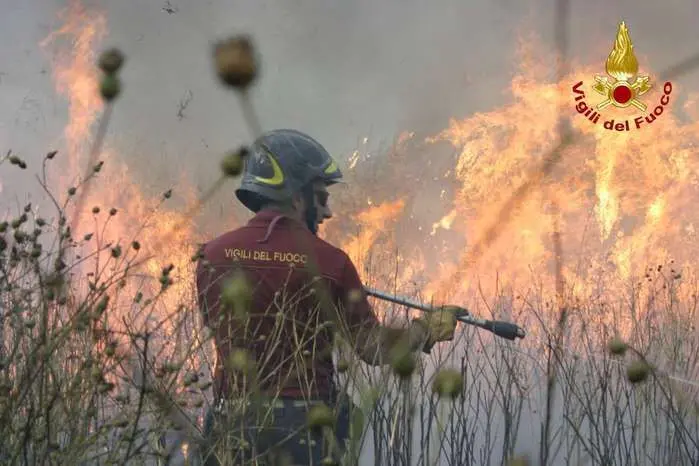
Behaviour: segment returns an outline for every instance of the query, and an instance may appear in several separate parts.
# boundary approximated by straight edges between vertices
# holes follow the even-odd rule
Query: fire
[[[383,204],[379,206],[372,207],[360,213],[356,218],[360,228],[360,233],[343,245],[341,247],[349,256],[353,261],[361,263],[365,260],[371,247],[384,229],[386,229],[387,224],[397,217],[404,208],[404,203],[401,199],[392,203]]]
[[[438,228],[449,229],[451,228],[451,226],[455,219],[457,214],[456,210],[452,210],[450,213],[443,217],[437,222],[432,225],[432,230],[430,234],[433,237]],[[441,198],[441,193],[440,196]]]
[[[54,61],[54,79],[57,92],[69,100],[69,121],[65,129],[64,134],[69,154],[65,173],[74,174],[83,168],[80,164],[82,154],[89,140],[90,130],[103,109],[103,103],[98,92],[98,71],[95,66],[96,58],[96,45],[107,32],[105,16],[101,12],[89,11],[76,0],[72,0],[67,8],[59,13],[59,19],[64,25],[52,33],[40,43],[41,48],[46,48],[63,40],[67,41],[67,46],[58,48]],[[71,180],[61,178],[59,186],[64,192],[70,186]]]
[[[452,122],[444,130],[421,141],[411,132],[402,133],[387,156],[354,151],[347,164],[348,193],[332,201],[339,217],[323,227],[322,234],[350,254],[364,280],[389,289],[415,289],[426,298],[471,304],[476,296],[494,296],[504,290],[525,293],[542,285],[549,298],[553,292],[552,224],[557,214],[564,248],[563,274],[570,297],[584,300],[603,292],[610,296],[620,296],[619,290],[651,268],[672,261],[676,269],[687,270],[699,251],[695,230],[699,214],[693,206],[699,184],[699,162],[690,156],[699,134],[697,95],[690,96],[684,108],[691,120],[685,123],[676,116],[674,102],[670,100],[661,119],[629,132],[609,131],[576,113],[570,96],[570,126],[583,137],[563,151],[562,160],[549,178],[521,199],[510,216],[498,217],[502,206],[529,177],[532,169],[557,145],[561,98],[576,81],[591,81],[603,63],[577,67],[560,82],[550,82],[548,63],[538,63],[531,52],[511,84],[512,101],[508,105]],[[198,239],[195,229],[175,210],[157,208],[161,199],[142,192],[114,148],[107,147],[101,155],[110,171],[110,182],[95,180],[78,237],[106,220],[106,210],[115,205],[119,210],[99,234],[104,243],[138,237],[144,245],[138,257],[159,257],[162,251],[182,274],[162,306],[171,309],[191,288],[190,259]],[[71,120],[65,131],[70,171],[81,170],[90,130],[104,109],[97,93],[96,49],[107,28],[104,16],[72,2],[64,15],[65,25],[41,44],[46,47],[65,37],[73,42],[66,53],[59,53],[54,74],[58,91],[69,97]],[[603,117],[634,121],[626,109],[607,107]],[[158,275],[165,264],[149,258],[143,266],[152,275]],[[662,83],[655,83],[644,99],[657,102],[663,93]],[[487,246],[478,257],[472,255],[473,245],[485,239]],[[187,202],[196,196],[183,187],[178,194]],[[90,210],[97,204],[104,210],[92,221]],[[675,84],[672,99],[683,91]],[[69,181],[61,180],[60,189],[63,193]],[[188,225],[174,233],[174,225]],[[499,235],[483,238],[491,230]],[[453,157],[442,155],[451,149]]]
[[[604,62],[575,68],[559,83],[549,81],[548,67],[529,56],[511,85],[512,102],[500,108],[451,121],[449,127],[421,143],[416,141],[397,150],[400,155],[384,160],[383,170],[371,159],[354,156],[349,182],[357,184],[356,192],[372,198],[378,207],[401,199],[406,206],[392,224],[410,229],[390,247],[402,252],[403,266],[413,271],[412,278],[429,300],[430,295],[454,302],[475,303],[480,296],[493,297],[504,289],[523,295],[544,285],[548,299],[554,295],[552,229],[554,212],[551,199],[558,205],[563,248],[563,273],[569,300],[579,299],[588,302],[602,293],[613,301],[632,280],[641,280],[647,269],[670,263],[687,278],[698,251],[695,230],[699,215],[693,207],[699,184],[699,162],[689,155],[699,140],[699,124],[695,94],[684,107],[691,120],[686,123],[674,113],[677,109],[670,100],[661,119],[630,132],[610,131],[576,114],[572,95],[568,114],[573,131],[582,135],[576,143],[564,149],[561,161],[549,178],[520,202],[510,217],[497,218],[501,207],[527,179],[531,170],[557,145],[560,95],[570,95],[571,85],[582,80],[590,82]],[[472,256],[473,247],[494,224],[499,234],[478,257]],[[621,121],[637,116],[639,110],[606,107],[603,116]],[[453,164],[435,162],[446,144],[457,152]],[[654,102],[663,95],[663,82],[656,82],[643,99]],[[439,189],[421,186],[453,169],[453,173]],[[430,204],[417,221],[413,220],[414,209],[421,204]],[[341,203],[354,215],[361,215],[352,203]],[[684,92],[674,82],[672,98]],[[375,248],[386,249],[386,240],[377,240]],[[378,170],[381,177],[381,188],[374,187]],[[432,225],[432,230],[418,228],[422,222]],[[337,229],[327,234],[342,237]],[[387,282],[382,285],[392,290],[393,283]]]
[[[171,211],[167,203],[175,203],[178,198],[190,203],[196,196],[185,181],[179,184],[173,199],[167,200],[161,195],[150,195],[141,190],[127,164],[108,143],[100,154],[99,160],[104,162],[105,176],[99,175],[91,181],[80,223],[72,234],[77,239],[90,232],[95,235],[77,254],[86,255],[105,245],[121,246],[124,258],[111,261],[122,269],[127,261],[140,265],[131,269],[135,276],[119,294],[127,305],[113,306],[119,309],[120,315],[109,315],[112,328],[121,329],[124,318],[134,329],[152,319],[164,323],[163,331],[167,334],[174,331],[175,322],[167,317],[176,313],[179,304],[191,296],[192,257],[199,239],[192,225],[174,205]],[[72,176],[84,173],[92,138],[92,129],[102,116],[105,107],[98,91],[100,73],[96,65],[98,49],[107,29],[107,22],[103,12],[83,7],[79,1],[72,1],[60,15],[63,26],[44,40],[40,45],[55,52],[53,73],[57,92],[69,99],[69,120],[64,133],[67,152],[61,154],[65,168],[58,173],[68,173]],[[140,292],[147,296],[155,296],[159,291],[161,285],[158,278],[170,263],[174,266],[171,276],[175,281],[165,295],[158,298],[154,308],[156,315],[148,315],[132,304],[133,297]],[[51,187],[62,200],[69,186],[77,186],[78,180],[64,178],[54,179]],[[109,248],[92,261],[83,264],[82,272],[93,270],[99,263],[102,268],[110,259]],[[75,201],[68,204],[68,215],[75,215]],[[135,241],[141,245],[137,252],[131,243]],[[79,187],[75,198],[82,193]]]

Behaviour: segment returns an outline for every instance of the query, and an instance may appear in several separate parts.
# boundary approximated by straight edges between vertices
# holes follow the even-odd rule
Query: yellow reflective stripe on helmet
[[[278,163],[275,158],[271,153],[271,152],[265,149],[265,153],[270,161],[273,169],[273,176],[269,178],[266,178],[258,176],[255,177],[256,181],[269,185],[278,186],[284,183],[284,174]]]
[[[334,160],[333,160],[329,166],[324,170],[325,174],[331,174],[337,171],[338,169],[338,168]]]

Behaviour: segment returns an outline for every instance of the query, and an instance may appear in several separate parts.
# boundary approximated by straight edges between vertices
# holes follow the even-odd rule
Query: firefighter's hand
[[[457,311],[461,309],[455,306],[443,306],[415,320],[424,325],[428,333],[428,338],[424,349],[427,353],[435,343],[442,341],[449,341],[453,340],[457,321],[456,317]]]

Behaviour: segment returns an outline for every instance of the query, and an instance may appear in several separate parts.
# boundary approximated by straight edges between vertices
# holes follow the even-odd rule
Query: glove
[[[433,311],[428,313],[423,317],[415,319],[414,322],[422,325],[428,333],[428,336],[423,351],[429,353],[434,344],[441,341],[449,341],[453,340],[454,335],[457,323],[456,314],[465,310],[457,306],[443,306]]]

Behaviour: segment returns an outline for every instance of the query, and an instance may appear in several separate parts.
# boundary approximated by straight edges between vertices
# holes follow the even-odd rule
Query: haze
[[[183,172],[200,188],[214,180],[221,153],[249,140],[235,96],[217,85],[211,67],[210,42],[233,33],[251,33],[262,55],[262,78],[253,94],[263,127],[294,127],[312,134],[343,160],[363,137],[369,137],[369,144],[389,143],[403,130],[429,135],[446,126],[449,119],[491,109],[508,101],[507,85],[519,66],[516,57],[518,39],[532,36],[541,41],[541,59],[553,62],[553,0],[500,1],[324,1],[289,0],[242,2],[172,0],[144,2],[140,1],[82,2],[88,8],[105,11],[108,32],[98,47],[119,46],[129,58],[123,73],[124,91],[115,113],[107,144],[116,148],[145,189],[164,190]],[[0,150],[11,149],[27,159],[31,170],[8,177],[8,167],[0,169],[4,207],[36,189],[31,168],[49,148],[61,148],[63,128],[67,121],[66,99],[56,94],[52,76],[51,47],[43,51],[38,44],[61,25],[57,13],[69,3],[45,0],[3,0],[0,33]],[[581,63],[604,62],[619,20],[626,20],[641,64],[657,72],[691,54],[699,36],[694,24],[699,14],[699,4],[691,0],[656,2],[594,0],[572,3],[571,55]],[[680,94],[697,88],[697,74],[678,79]]]

